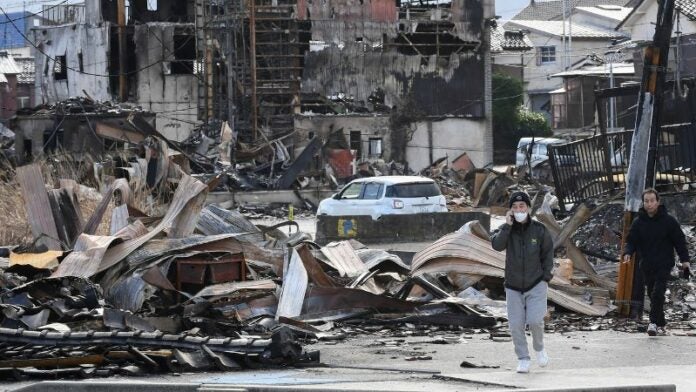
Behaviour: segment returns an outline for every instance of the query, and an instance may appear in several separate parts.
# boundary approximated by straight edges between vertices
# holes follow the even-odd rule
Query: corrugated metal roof
[[[504,25],[507,30],[515,27],[520,28],[524,28],[559,37],[563,36],[564,28],[564,21],[529,20],[513,20]],[[582,24],[572,23],[572,29],[566,21],[565,26],[566,35],[568,31],[572,31],[572,38],[603,39],[626,38],[625,34],[617,31]]]
[[[614,20],[618,23],[631,13],[633,9],[628,7],[614,6],[598,5],[600,6],[588,7],[577,7],[577,10],[594,15]]]
[[[551,20],[557,20],[562,19],[563,1],[537,1],[532,2],[525,8],[512,18],[515,20],[542,20],[546,21]],[[578,7],[592,7],[600,5],[607,5],[626,6],[631,0],[572,0],[567,3],[571,3],[573,8]]]
[[[20,67],[18,66],[13,57],[9,55],[5,52],[0,52],[0,74],[19,74],[22,72]]]
[[[19,31],[26,32],[27,26],[27,17],[32,14],[28,12],[16,12],[12,13],[8,13],[7,15],[0,13],[0,49],[24,47],[28,45],[22,36]]]
[[[566,71],[551,75],[551,77],[578,76],[610,76],[610,69],[608,65],[598,66],[584,67],[579,69]],[[634,68],[634,64],[630,63],[619,63],[613,65],[612,73],[615,75],[632,75],[635,73]]]
[[[18,83],[23,84],[34,84],[35,80],[35,58],[31,57],[15,57],[14,59],[17,64],[21,70],[21,72],[18,76]]]

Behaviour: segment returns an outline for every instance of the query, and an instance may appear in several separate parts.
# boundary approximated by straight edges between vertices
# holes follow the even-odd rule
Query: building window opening
[[[194,74],[194,63],[196,58],[195,37],[192,35],[174,35],[173,43],[174,45],[174,61],[171,62],[171,74]]]
[[[381,157],[382,155],[382,138],[370,138],[369,141],[369,153],[370,157]]]
[[[54,80],[67,80],[67,65],[66,56],[64,55],[62,56],[55,56],[53,71],[54,75]]]

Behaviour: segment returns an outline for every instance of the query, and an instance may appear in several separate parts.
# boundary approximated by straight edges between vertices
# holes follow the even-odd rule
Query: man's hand
[[[623,256],[623,262],[625,263],[629,263],[631,260],[631,255],[630,255],[627,254]]]
[[[513,212],[510,208],[510,210],[508,210],[505,217],[506,217],[506,222],[508,225],[512,225],[513,223]]]

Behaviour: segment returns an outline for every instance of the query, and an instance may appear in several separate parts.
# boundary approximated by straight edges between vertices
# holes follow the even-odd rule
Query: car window
[[[373,200],[379,199],[383,188],[383,184],[375,183],[367,183],[364,187],[362,198],[360,199]]]
[[[538,155],[547,155],[547,145],[545,144],[538,144],[536,145],[536,149],[537,149],[535,153]]]
[[[361,183],[355,183],[348,185],[341,193],[340,198],[343,199],[357,199],[360,195],[362,188],[363,184]]]
[[[396,184],[387,187],[385,195],[387,197],[400,197],[404,198],[427,197],[437,196],[441,195],[439,187],[434,183],[407,183],[403,184]]]

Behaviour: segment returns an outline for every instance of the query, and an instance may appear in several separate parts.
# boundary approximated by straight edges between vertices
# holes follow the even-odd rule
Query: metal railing
[[[570,206],[591,198],[599,198],[612,196],[625,189],[625,178],[630,158],[630,152],[633,130],[599,135],[569,143],[549,146],[548,151],[550,164],[556,192],[561,208],[566,209]],[[655,182],[659,192],[672,193],[684,191],[696,188],[696,177],[694,173],[696,166],[696,124],[678,124],[661,127],[657,149]]]

